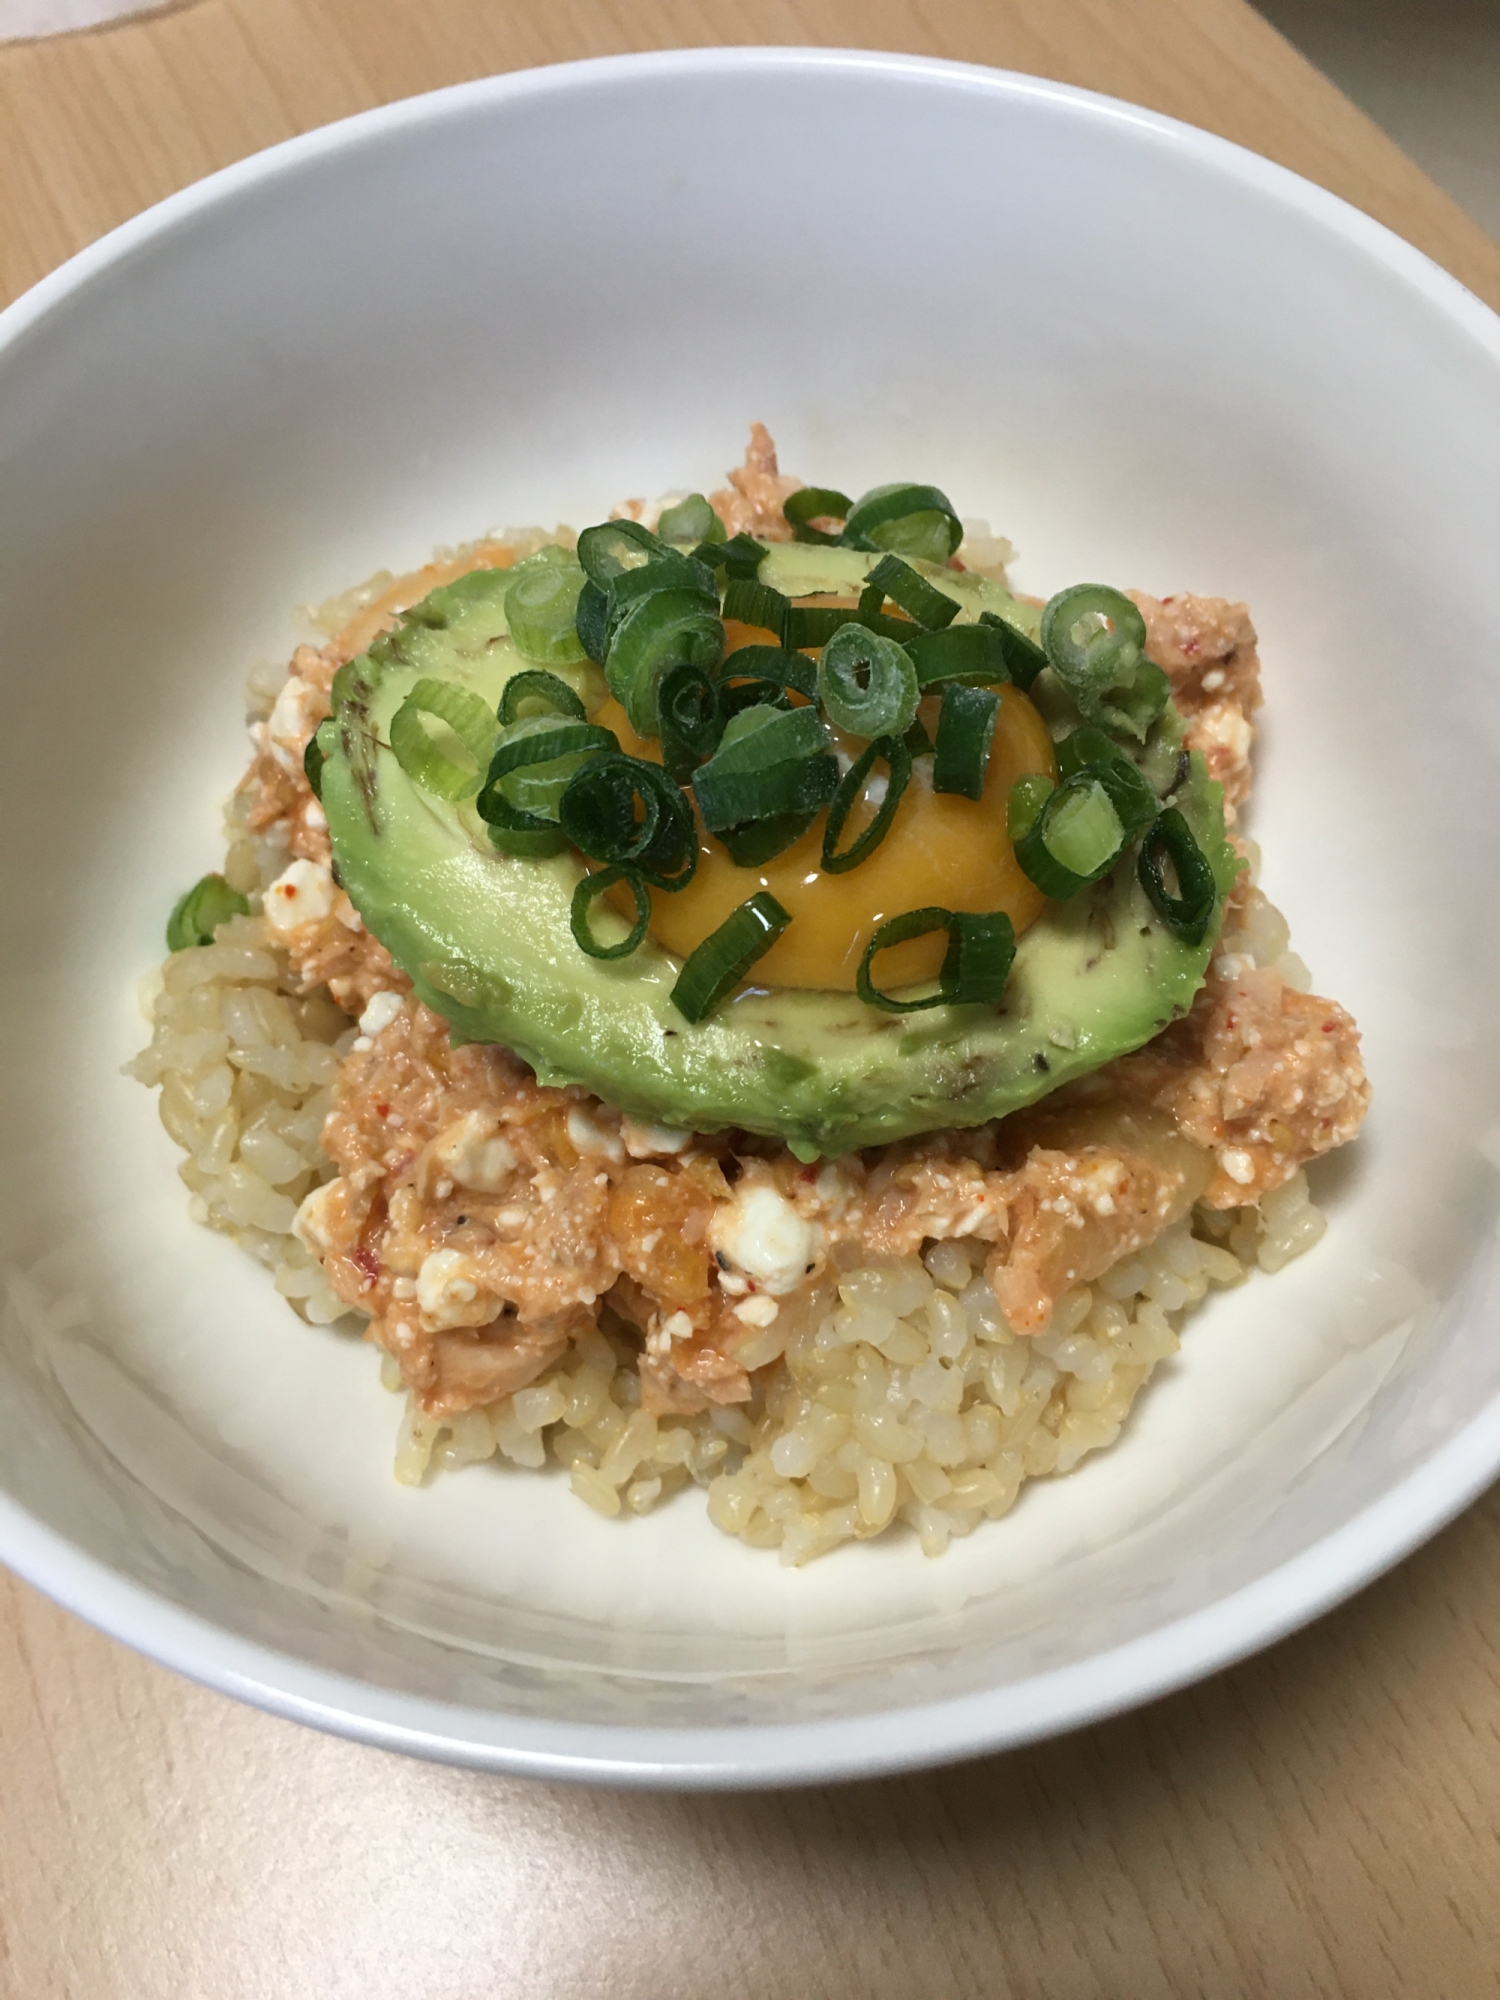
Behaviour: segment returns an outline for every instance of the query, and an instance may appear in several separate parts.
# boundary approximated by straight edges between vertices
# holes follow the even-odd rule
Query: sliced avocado
[[[952,1006],[903,1016],[874,1011],[848,993],[749,989],[704,1022],[691,1026],[670,1002],[681,962],[649,940],[630,957],[608,962],[583,955],[570,932],[570,900],[583,866],[572,854],[523,859],[496,852],[471,803],[445,804],[405,776],[387,745],[390,716],[420,677],[445,676],[496,704],[507,679],[526,665],[506,634],[504,572],[477,572],[435,593],[335,680],[336,742],[322,770],[322,795],[341,881],[367,924],[461,1041],[502,1043],[526,1060],[546,1085],[579,1084],[638,1118],[701,1131],[740,1128],[782,1138],[806,1160],[942,1127],[972,1126],[1011,1112],[1146,1041],[1187,1008],[1202,982],[1217,923],[1200,946],[1182,944],[1163,926],[1126,861],[1090,890],[1049,910],[1022,936],[1001,1007]],[[1180,757],[1180,726],[1170,706],[1138,759],[1189,821],[1225,893],[1239,866],[1224,836],[1221,796],[1199,758]],[[879,556],[792,544],[771,547],[760,578],[791,595],[856,590]],[[960,601],[962,623],[989,609],[1034,634],[1038,615],[991,580],[917,564]],[[600,697],[595,668],[568,669],[587,701]]]

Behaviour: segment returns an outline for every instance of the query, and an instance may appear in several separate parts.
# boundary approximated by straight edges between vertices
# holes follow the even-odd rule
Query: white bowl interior
[[[724,52],[591,65],[474,86],[320,135],[196,191],[58,277],[0,323],[3,974],[0,1473],[6,1557],[87,1613],[198,1674],[358,1730],[482,1760],[730,1777],[891,1764],[1069,1721],[1247,1647],[1393,1555],[1500,1463],[1493,1251],[1500,1178],[1500,1060],[1489,1029],[1500,976],[1500,690],[1489,643],[1500,513],[1500,341],[1474,301],[1351,211],[1213,140],[1047,85],[894,59]],[[1039,594],[1084,577],[1245,597],[1260,629],[1268,698],[1252,829],[1314,979],[1360,1019],[1377,1098],[1366,1137],[1313,1176],[1332,1228],[1306,1261],[1212,1301],[1143,1399],[1121,1445],[930,1563],[902,1536],[793,1572],[716,1534],[691,1494],[644,1521],[603,1522],[549,1478],[480,1466],[412,1493],[389,1477],[398,1408],[361,1343],[303,1326],[234,1247],[191,1226],[151,1096],[118,1073],[144,1037],[133,996],[175,894],[219,856],[217,807],[243,764],[242,679],[302,635],[294,607],[497,524],[598,519],[618,497],[717,483],[755,417],[771,425],[787,468],[852,491],[895,475],[932,479],[1019,544],[1018,582]],[[1361,1516],[1423,1476],[1426,1517]],[[1100,1658],[1145,1644],[1134,1674]]]

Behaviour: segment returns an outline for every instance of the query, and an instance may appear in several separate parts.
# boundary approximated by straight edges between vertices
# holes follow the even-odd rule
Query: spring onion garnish
[[[1046,652],[1032,639],[995,612],[987,610],[979,614],[979,625],[997,632],[1010,681],[1024,692],[1029,692],[1038,674],[1048,663]]]
[[[1029,879],[1050,899],[1065,900],[1108,872],[1127,843],[1126,831],[1105,787],[1094,771],[1086,769],[1049,792],[1028,829],[1014,843],[1015,857]]]
[[[936,588],[898,556],[886,555],[870,572],[860,599],[861,619],[881,613],[887,598],[897,604],[923,630],[935,630],[948,627],[961,609],[956,600]]]
[[[1145,657],[1146,627],[1137,606],[1121,593],[1105,586],[1084,584],[1060,592],[1050,600],[1041,617],[1041,641],[1051,667],[1087,720],[1125,731],[1141,740],[1165,704],[1170,685],[1162,671]]]
[[[783,640],[784,645],[792,651],[807,647],[822,647],[841,627],[862,622],[859,610],[845,606],[818,606],[792,605],[788,613]],[[892,625],[895,621],[881,619],[878,626]],[[908,622],[902,620],[902,629],[909,632],[911,628]]]
[[[727,689],[737,682],[749,681],[791,690],[814,702],[817,697],[817,665],[801,654],[784,648],[754,645],[738,648],[723,659],[714,676]]]
[[[577,602],[587,580],[581,566],[570,560],[560,563],[538,557],[519,565],[505,599],[506,618],[511,637],[524,658],[547,664],[572,664],[586,657],[576,629]]]
[[[954,912],[935,905],[902,914],[880,925],[871,937],[857,974],[857,990],[864,1003],[890,1013],[911,1013],[943,1005],[996,1004],[1000,1000],[1016,952],[1013,922],[1005,912],[982,913]],[[946,930],[950,940],[939,975],[938,991],[917,999],[897,999],[875,988],[871,974],[872,962],[884,949],[939,930]]]
[[[1096,777],[1107,793],[1121,821],[1127,842],[1136,838],[1158,815],[1159,800],[1144,775],[1103,731],[1088,724],[1072,731],[1056,746],[1060,776],[1065,780],[1086,770]]]
[[[528,705],[527,714],[551,712],[556,715],[582,721],[586,716],[582,700],[572,688],[558,676],[542,669],[528,669],[512,676],[505,685],[498,711],[499,722],[505,728],[522,717],[523,705],[541,704],[540,708]]]
[[[846,546],[862,549],[886,549],[902,555],[943,563],[954,553],[963,537],[962,525],[944,494],[935,487],[901,482],[877,487],[863,495],[849,512],[840,539]]]
[[[575,624],[579,640],[590,660],[602,666],[606,656],[609,632],[609,601],[606,591],[589,579],[580,593],[576,609]]]
[[[884,736],[874,739],[844,775],[828,809],[820,864],[824,873],[843,873],[861,864],[885,837],[909,782],[912,769],[912,753],[898,737]],[[878,760],[886,763],[888,776],[885,794],[873,816],[847,849],[840,853],[836,849],[851,810],[862,795],[871,771]]]
[[[1186,944],[1197,946],[1206,934],[1218,896],[1212,868],[1181,811],[1169,807],[1160,814],[1143,840],[1138,867],[1139,879],[1153,905],[1172,934]],[[1175,874],[1178,892],[1174,897],[1168,886],[1166,868],[1169,863]]]
[[[776,942],[791,921],[788,912],[768,891],[759,891],[740,906],[687,956],[670,997],[680,1013],[692,1024],[703,1020]]]
[[[658,695],[659,730],[664,768],[678,785],[688,784],[693,771],[716,751],[728,718],[723,692],[713,676],[688,662],[668,670],[661,682]]]
[[[989,758],[1001,698],[988,689],[952,681],[944,687],[938,723],[932,781],[934,792],[953,793],[978,801],[983,795]]]
[[[642,564],[622,570],[607,587],[610,626],[617,626],[635,604],[651,595],[670,590],[686,590],[696,592],[717,611],[718,593],[715,575],[711,567],[680,551],[670,549]]]
[[[615,864],[584,876],[577,884],[571,900],[570,921],[573,936],[580,949],[594,959],[611,960],[623,958],[633,953],[646,938],[651,915],[651,902],[643,880],[632,870]],[[591,916],[593,902],[621,881],[628,886],[635,904],[635,920],[626,935],[613,944],[600,944],[592,931]]]
[[[448,681],[424,677],[416,682],[390,720],[390,746],[403,772],[417,784],[445,801],[456,802],[472,795],[480,787],[495,738],[495,716],[479,695]],[[438,722],[444,735],[439,739],[429,731],[428,719]]]
[[[868,740],[882,736],[903,734],[915,717],[919,698],[917,672],[903,645],[857,625],[846,625],[836,632],[823,649],[818,663],[817,692],[830,721],[843,732]]]
[[[1007,835],[1013,846],[1018,844],[1030,831],[1050,795],[1056,788],[1054,780],[1044,773],[1032,773],[1015,780],[1009,790],[1007,801]]]
[[[791,602],[783,593],[754,579],[731,576],[726,583],[723,601],[723,616],[774,633],[783,646],[788,644],[787,633]]]
[[[823,545],[837,545],[841,535],[814,528],[811,523],[820,517],[845,522],[854,504],[848,496],[836,490],[808,487],[791,494],[784,503],[783,512],[798,542]]]
[[[212,944],[219,926],[235,916],[248,914],[249,906],[245,896],[232,888],[222,874],[211,873],[205,875],[177,901],[170,914],[166,928],[166,942],[169,952],[175,953],[188,948]]]
[[[743,531],[725,541],[703,541],[692,552],[694,559],[716,570],[724,569],[730,577],[753,579],[766,552],[766,546]]]
[[[830,803],[839,783],[838,761],[828,752],[828,729],[812,706],[786,711],[758,705],[730,719],[716,755],[693,773],[692,786],[705,827],[714,832],[776,817],[814,813]]]
[[[691,810],[682,791],[659,765],[614,751],[586,762],[563,791],[559,807],[559,822],[569,842],[593,859],[632,870],[653,886],[673,892],[686,886],[697,869],[698,844]]]
[[[502,732],[474,807],[488,825],[492,844],[502,851],[523,856],[550,856],[560,851],[565,841],[558,822],[562,796],[577,771],[593,758],[618,747],[612,732],[574,719],[543,715],[520,718]]]
[[[606,591],[616,576],[653,558],[673,553],[663,539],[639,523],[625,519],[603,523],[583,531],[578,538],[577,559],[591,581]]]
[[[330,717],[316,728],[304,751],[303,762],[304,775],[315,798],[321,799],[322,770],[327,758],[331,753],[337,736],[337,726]]]
[[[903,641],[916,669],[919,685],[924,691],[952,681],[967,681],[977,685],[1003,685],[1010,677],[1004,640],[991,626],[981,623],[972,625],[951,625],[941,631],[912,633]]]
[[[724,650],[725,636],[715,594],[710,600],[691,587],[659,590],[634,603],[612,635],[605,661],[606,679],[638,736],[649,738],[656,733],[658,693],[662,677],[672,667],[686,663],[707,671],[716,666]]]
[[[694,492],[681,501],[662,510],[657,523],[657,534],[666,541],[687,543],[724,542],[727,536],[724,524],[703,494]]]

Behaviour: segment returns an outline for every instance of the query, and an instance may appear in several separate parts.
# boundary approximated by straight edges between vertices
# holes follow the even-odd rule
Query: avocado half
[[[601,962],[582,953],[570,933],[570,900],[584,865],[570,853],[540,860],[497,853],[471,803],[445,804],[405,775],[387,744],[390,718],[418,678],[448,678],[496,705],[507,678],[528,666],[507,635],[504,571],[476,571],[435,592],[334,681],[334,742],[322,770],[321,793],[340,881],[369,927],[460,1041],[504,1043],[550,1085],[580,1085],[634,1117],[694,1131],[742,1129],[783,1139],[801,1159],[832,1155],[943,1127],[969,1127],[1009,1113],[1148,1040],[1187,1009],[1201,984],[1237,861],[1226,840],[1220,791],[1198,757],[1180,757],[1181,726],[1170,705],[1146,744],[1145,767],[1169,774],[1157,791],[1184,814],[1215,871],[1221,906],[1202,944],[1189,947],[1165,929],[1127,859],[1092,889],[1049,909],[1021,938],[1001,1006],[953,1006],[900,1017],[869,1009],[851,993],[749,989],[699,1025],[688,1024],[669,999],[682,962],[648,939],[629,959]],[[770,548],[759,577],[790,596],[857,589],[878,556],[793,544]],[[991,609],[1034,637],[1039,614],[985,578],[918,564],[961,602],[960,623]],[[602,675],[590,667],[567,670],[586,697],[602,694]]]

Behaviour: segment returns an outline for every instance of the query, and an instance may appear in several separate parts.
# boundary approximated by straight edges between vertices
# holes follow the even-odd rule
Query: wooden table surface
[[[894,2000],[894,1996],[1138,2000],[1160,1995],[1471,1999],[1500,1992],[1500,1488],[1419,1554],[1343,1609],[1252,1662],[1142,1712],[1034,1749],[906,1779],[764,1796],[650,1796],[505,1781],[420,1765],[273,1721],[174,1679],[0,1576],[0,1995],[10,2000],[453,2000],[516,1993],[635,2000]],[[0,49],[0,303],[146,203],[254,149],[367,106],[482,73],[631,48],[737,42],[861,45],[962,57],[1089,85],[1218,130],[1320,181],[1400,231],[1500,307],[1500,248],[1239,0],[429,0],[204,0],[107,31]]]

